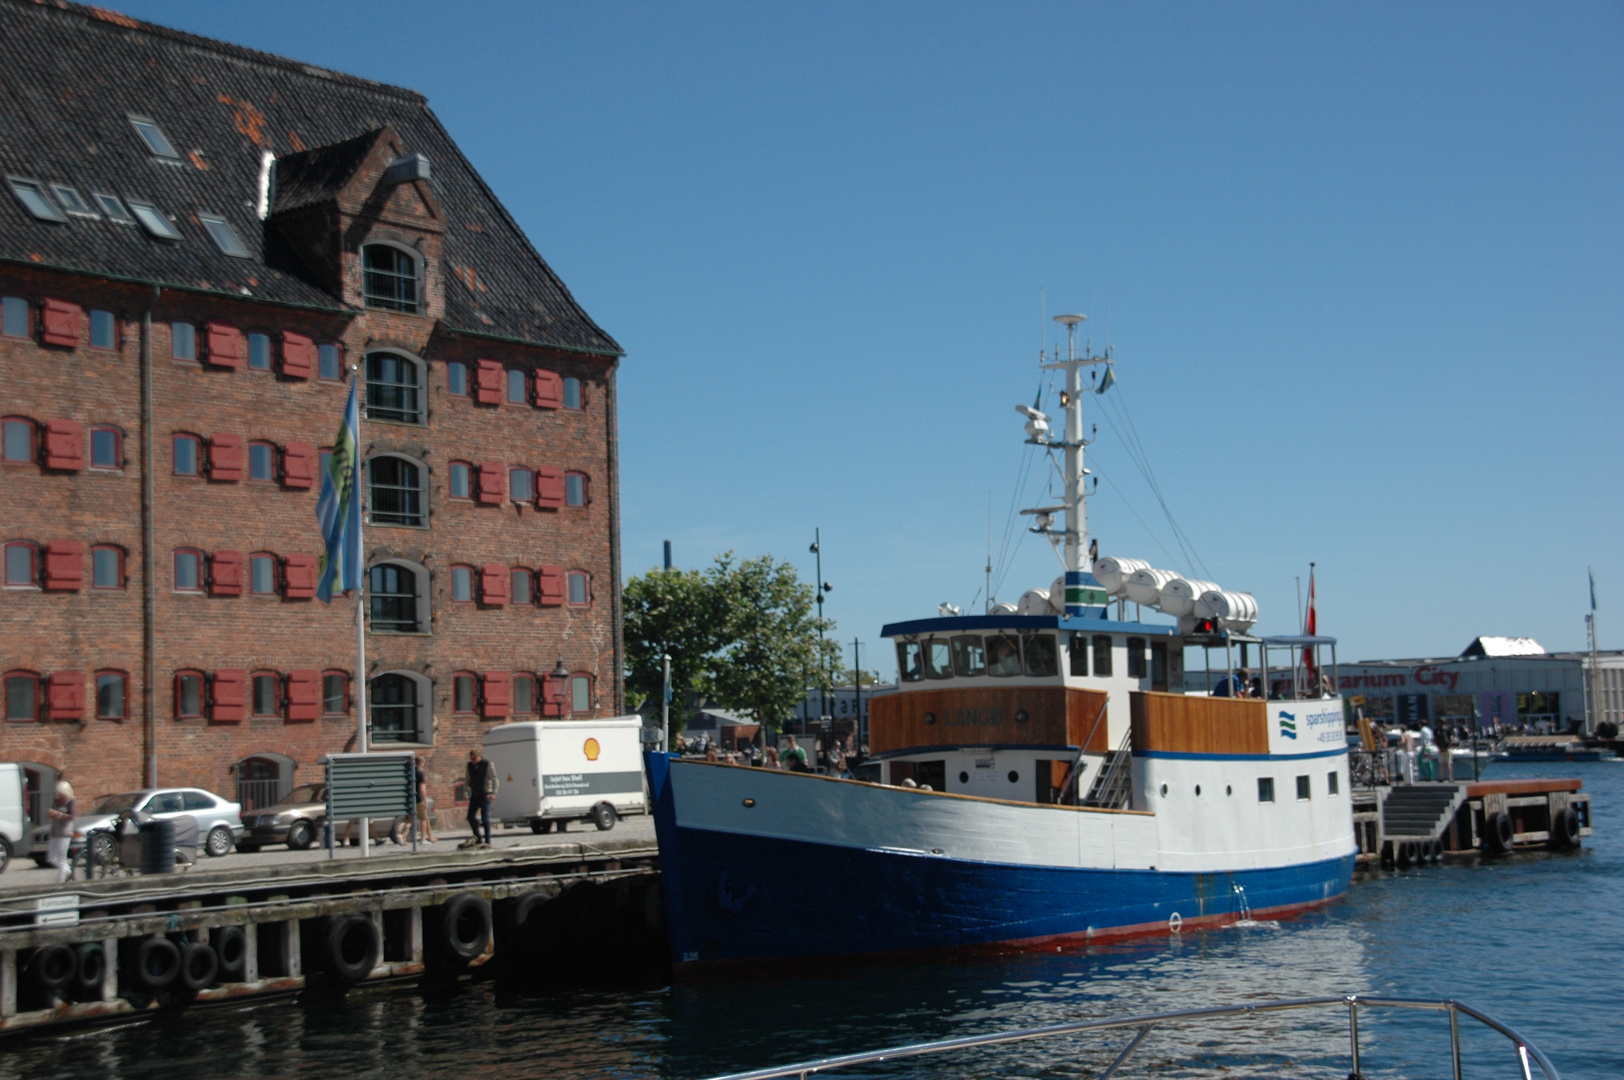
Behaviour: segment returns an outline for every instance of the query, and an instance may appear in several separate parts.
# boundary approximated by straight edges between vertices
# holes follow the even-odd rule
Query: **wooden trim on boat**
[[[1034,744],[1082,747],[1088,753],[1106,753],[1110,748],[1106,722],[1101,714],[1108,697],[1104,691],[1027,685],[963,687],[906,691],[874,697],[869,703],[871,752],[876,754],[940,745]]]
[[[1265,702],[1261,700],[1194,696],[1156,692],[1133,691],[1130,695],[1133,750],[1137,752],[1159,752],[1209,754],[1268,754],[1270,750]]]

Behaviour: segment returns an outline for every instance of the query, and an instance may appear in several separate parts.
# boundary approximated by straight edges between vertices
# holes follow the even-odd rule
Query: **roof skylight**
[[[111,221],[125,224],[132,224],[133,220],[117,196],[101,192],[97,192],[92,194],[96,203]]]
[[[154,155],[166,158],[179,158],[178,154],[155,121],[149,118],[131,115],[129,119],[139,136]]]
[[[181,240],[181,235],[171,222],[154,204],[133,199],[126,199],[127,204],[137,220],[148,233],[155,238],[167,240]]]
[[[41,220],[57,222],[65,222],[66,218],[51,200],[43,184],[33,180],[13,177],[8,177],[11,188],[18,199],[33,216]]]
[[[211,238],[225,255],[246,259],[250,254],[230,224],[222,217],[215,215],[199,214],[199,219]]]
[[[53,183],[50,187],[58,202],[69,214],[96,217],[95,211],[85,201],[75,188],[69,185]]]

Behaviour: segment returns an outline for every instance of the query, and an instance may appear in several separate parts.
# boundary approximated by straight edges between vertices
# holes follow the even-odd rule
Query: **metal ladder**
[[[1130,732],[1126,733],[1119,748],[1107,754],[1081,806],[1112,809],[1126,808],[1131,802],[1132,771],[1131,767]]]

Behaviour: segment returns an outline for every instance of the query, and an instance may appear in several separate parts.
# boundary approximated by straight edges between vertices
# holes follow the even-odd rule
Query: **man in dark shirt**
[[[483,843],[489,846],[491,839],[490,812],[490,801],[495,789],[495,775],[489,762],[483,759],[482,752],[477,748],[470,751],[466,773],[468,797],[469,801],[467,815],[474,841],[480,841],[480,821],[483,820]]]

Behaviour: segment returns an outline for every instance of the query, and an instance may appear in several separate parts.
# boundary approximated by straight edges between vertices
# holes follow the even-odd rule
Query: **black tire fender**
[[[1567,850],[1578,847],[1581,841],[1581,828],[1577,811],[1569,805],[1552,817],[1549,833],[1551,846],[1559,850]]]
[[[326,941],[326,959],[329,973],[339,980],[349,985],[355,985],[366,979],[377,965],[381,951],[381,944],[376,926],[370,917],[358,914],[348,914],[331,920]]]
[[[458,894],[447,900],[441,907],[441,929],[442,943],[447,954],[454,960],[462,964],[467,964],[484,953],[490,943],[492,931],[492,914],[490,904],[481,896],[472,892]]]
[[[76,974],[77,968],[76,957],[73,950],[65,944],[53,944],[39,947],[35,952],[29,964],[29,969],[38,983],[47,990],[57,991],[66,987]]]
[[[100,944],[96,942],[85,942],[76,949],[76,971],[73,982],[75,993],[82,997],[95,998],[100,996],[107,971],[107,958]]]
[[[181,949],[178,981],[185,989],[193,992],[205,989],[213,985],[218,975],[218,958],[210,946],[201,942],[190,942]]]
[[[153,990],[164,989],[174,982],[180,971],[181,959],[179,948],[166,937],[156,936],[143,940],[136,950],[136,975],[142,985]]]
[[[1409,867],[1418,860],[1418,846],[1415,840],[1402,840],[1396,846],[1396,863],[1399,868],[1404,869]]]
[[[227,926],[215,931],[211,944],[217,958],[219,982],[241,982],[246,973],[247,947],[247,938],[243,928],[235,926]]]
[[[1489,816],[1485,824],[1485,845],[1490,854],[1505,854],[1511,851],[1514,843],[1514,825],[1510,815],[1505,811],[1499,811]]]

